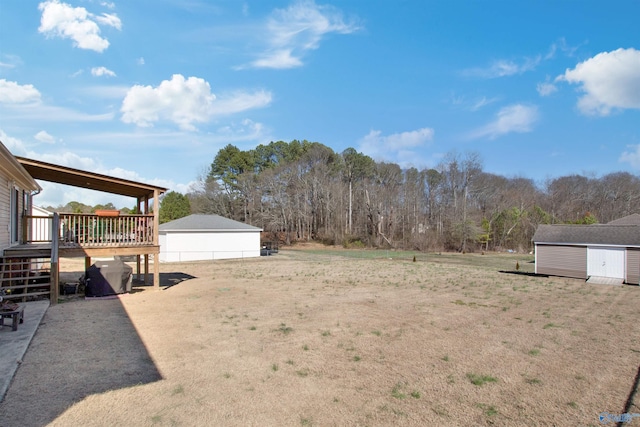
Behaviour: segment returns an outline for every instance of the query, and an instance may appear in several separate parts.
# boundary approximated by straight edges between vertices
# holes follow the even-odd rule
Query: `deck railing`
[[[91,214],[78,214],[60,213],[58,227],[53,226],[54,217],[34,216],[25,216],[23,238],[24,243],[40,243],[52,241],[52,233],[55,228],[59,229],[59,247],[112,247],[154,245],[154,234],[153,229],[154,219],[153,215],[123,215],[107,216]]]

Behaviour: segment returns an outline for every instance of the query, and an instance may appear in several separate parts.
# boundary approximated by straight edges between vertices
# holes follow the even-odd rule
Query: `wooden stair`
[[[26,251],[17,256],[14,254],[7,256],[6,250],[4,258],[0,258],[0,288],[2,291],[4,299],[23,302],[45,298],[51,299],[52,284],[51,267],[51,251],[49,250],[48,256],[43,257],[43,253],[39,251],[34,253],[30,253]]]

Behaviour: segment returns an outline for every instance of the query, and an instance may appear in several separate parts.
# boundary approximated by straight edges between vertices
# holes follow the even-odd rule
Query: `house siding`
[[[10,222],[10,191],[9,178],[0,168],[0,255],[2,255],[2,251],[6,248],[10,246],[10,236],[9,232]]]
[[[640,284],[640,249],[634,249],[628,248],[626,252],[626,275],[625,282],[631,284]]]
[[[536,245],[536,273],[557,276],[571,277],[583,279],[587,279],[587,246],[581,246],[543,245]]]

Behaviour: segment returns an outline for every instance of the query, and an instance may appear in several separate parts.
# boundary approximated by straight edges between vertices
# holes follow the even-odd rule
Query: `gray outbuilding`
[[[640,280],[640,215],[635,214],[604,224],[582,225],[539,225],[532,239],[535,246],[535,272],[539,274],[598,280],[607,280],[620,283],[639,284]]]

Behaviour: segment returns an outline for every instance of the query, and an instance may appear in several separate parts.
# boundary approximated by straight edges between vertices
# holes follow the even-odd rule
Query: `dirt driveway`
[[[598,414],[640,413],[632,394],[640,363],[639,288],[630,286],[589,286],[584,281],[498,273],[502,258],[480,258],[454,263],[440,262],[437,256],[417,262],[406,259],[353,259],[285,250],[274,257],[206,263],[163,264],[160,271],[176,285],[158,292],[144,287],[118,299],[95,301],[76,300],[50,307],[0,408],[0,426],[228,425],[293,426],[316,425],[599,425]],[[504,258],[504,267],[512,266],[514,259]]]

